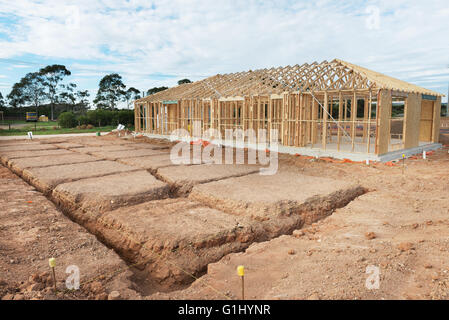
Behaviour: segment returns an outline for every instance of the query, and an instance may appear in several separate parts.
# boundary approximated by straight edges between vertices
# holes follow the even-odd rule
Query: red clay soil
[[[136,149],[129,145],[126,146],[118,145],[107,145],[103,146],[91,146],[78,148],[74,148],[74,150],[73,151],[86,154],[91,154],[99,152],[120,151],[125,151],[134,150]]]
[[[211,261],[216,261],[229,252],[239,251],[249,245],[248,239],[253,231],[245,220],[204,206],[196,202],[186,199],[169,199],[158,201],[153,201],[105,213],[98,221],[96,228],[100,239],[113,248],[129,261],[136,264],[139,269],[144,269],[147,276],[161,285],[166,289],[172,289],[180,284],[191,282],[193,278],[189,275],[199,275]],[[242,221],[245,227],[241,226]]]
[[[163,154],[156,155],[145,157],[141,157],[125,158],[117,159],[118,162],[138,167],[149,171],[152,173],[156,173],[157,169],[164,167],[168,167],[174,165],[171,160],[168,152]]]
[[[115,252],[102,244],[92,235],[77,224],[72,222],[58,211],[51,202],[4,167],[0,166],[0,208],[0,281],[0,298],[7,300],[79,299],[106,299],[111,291],[119,291],[123,299],[137,299],[141,296],[132,289],[133,285],[130,280],[133,274]],[[69,265],[77,265],[80,270],[80,280],[81,290],[72,292],[66,290],[65,281],[68,276],[65,272]],[[48,263],[50,257],[56,258],[56,274],[58,293],[53,293],[53,284]]]
[[[118,145],[124,144],[128,143],[121,140],[116,138],[109,138],[105,136],[99,136],[101,137],[94,136],[96,137],[75,137],[69,138],[68,137],[67,142],[77,143],[81,144],[85,146],[99,146]]]
[[[167,150],[171,147],[168,145],[156,144],[144,143],[134,142],[130,142],[133,146],[134,148],[139,149],[144,149],[163,150]]]
[[[38,139],[40,138],[34,139],[37,141],[41,144],[52,144],[65,143],[69,140],[67,137],[61,136],[59,137],[55,137],[43,139]]]
[[[213,165],[205,164],[203,165],[193,165],[189,166],[183,165],[171,167],[161,168],[157,170],[156,176],[160,179],[170,184],[173,190],[180,195],[184,195],[189,193],[194,185],[207,182],[250,174],[259,171],[259,167],[254,165]]]
[[[82,163],[86,162],[99,161],[99,159],[95,157],[87,155],[72,153],[74,154],[69,154],[54,156],[34,157],[13,159],[7,162],[9,168],[15,173],[21,177],[23,169],[33,168],[37,168],[69,164]]]
[[[65,183],[82,179],[97,177],[118,173],[137,171],[138,168],[111,161],[94,161],[96,162],[91,162],[75,164],[54,166],[42,168],[30,168],[22,170],[22,178],[31,184],[37,189],[45,194],[48,194],[59,184]]]
[[[166,150],[156,150],[148,148],[149,149],[135,149],[116,151],[103,151],[91,152],[90,154],[94,155],[94,156],[110,160],[116,160],[125,158],[136,157],[143,157],[157,155],[166,154],[169,152]]]
[[[38,145],[39,143],[38,141],[30,140],[0,140],[0,147],[10,146],[27,145]]]
[[[341,185],[339,190],[336,182],[335,187],[318,197],[314,193],[310,198],[304,197],[300,205],[297,200],[295,210],[290,210],[288,216],[275,216],[270,219],[252,219],[251,215],[236,215],[217,210],[221,206],[207,205],[195,201],[183,199],[149,202],[132,207],[123,208],[104,214],[98,221],[96,228],[104,242],[113,247],[130,262],[139,264],[152,279],[172,290],[176,284],[187,283],[192,280],[191,274],[196,276],[205,270],[206,266],[228,253],[240,251],[252,244],[250,243],[268,240],[283,234],[288,234],[305,224],[314,222],[328,215],[337,208],[345,205],[359,195],[363,193],[363,189]]]
[[[278,216],[287,216],[308,211],[310,218],[314,217],[310,214],[318,204],[320,208],[316,214],[321,214],[322,204],[328,201],[332,205],[340,199],[347,199],[346,193],[361,195],[366,191],[357,184],[349,182],[309,176],[290,171],[281,171],[273,175],[267,175],[253,174],[240,177],[226,179],[195,186],[190,194],[190,198],[200,201],[209,206],[220,208],[228,213],[251,217],[259,220],[263,220]]]
[[[156,174],[157,170],[160,168],[175,166],[178,164],[174,164],[171,158],[170,153],[164,153],[162,154],[143,157],[125,158],[116,159],[118,162],[138,167],[147,170],[153,174]],[[193,155],[190,155],[190,159],[189,162],[193,163]]]
[[[86,147],[84,145],[76,143],[70,142],[64,142],[60,143],[54,144],[57,148],[66,149],[70,149]]]
[[[84,179],[73,182],[58,185],[53,191],[51,196],[58,205],[73,219],[77,221],[87,228],[94,230],[96,221],[99,216],[106,211],[113,210],[123,206],[128,206],[152,200],[163,199],[169,197],[169,186],[156,178],[146,171],[137,171],[110,175],[97,178]]]
[[[243,253],[228,255],[218,262],[208,266],[208,273],[185,290],[164,294],[154,294],[151,299],[223,299],[223,294],[236,299],[241,297],[240,279],[236,274],[237,265],[245,265],[245,290],[247,299],[436,299],[449,299],[449,243],[447,237],[449,233],[449,161],[448,148],[429,154],[426,160],[415,158],[406,159],[403,167],[400,161],[395,167],[382,164],[337,164],[299,157],[280,155],[280,167],[297,168],[302,174],[339,179],[347,179],[362,184],[371,191],[357,198],[346,206],[337,210],[329,217],[309,226],[293,232],[292,236],[287,235],[265,242],[254,244]],[[378,289],[367,287],[373,266],[379,268],[380,280]]]
[[[65,212],[86,226],[106,244],[113,247],[128,263],[136,263],[141,271],[134,273],[134,279],[147,279],[149,284],[144,286],[146,294],[156,291],[170,291],[181,288],[208,269],[208,273],[185,290],[155,294],[148,298],[195,299],[207,299],[240,298],[240,283],[235,270],[238,265],[245,265],[246,271],[247,298],[262,299],[339,299],[424,298],[447,299],[449,283],[449,257],[448,242],[445,235],[449,233],[448,171],[449,157],[447,149],[430,153],[427,160],[410,158],[396,165],[335,163],[289,155],[279,155],[279,174],[271,176],[243,173],[242,177],[219,176],[224,170],[214,168],[206,170],[204,165],[160,167],[156,176],[165,180],[172,177],[171,185],[181,189],[184,183],[194,187],[189,198],[157,200],[131,205],[153,195],[151,180],[147,189],[136,186],[128,201],[126,192],[133,187],[124,176],[132,173],[119,173],[115,169],[99,178],[86,178],[78,174],[97,174],[100,169],[78,168],[66,176],[76,175],[77,182],[67,184],[67,199],[61,206]],[[369,266],[380,267],[380,289],[370,290],[365,286],[368,275],[366,271]],[[92,141],[101,141],[105,146],[124,141],[113,137],[106,139],[95,137]],[[63,165],[53,167],[57,176],[66,175]],[[78,218],[87,212],[94,223]],[[115,193],[114,184],[124,184],[124,189]],[[137,176],[150,173],[140,170],[135,172]],[[121,198],[118,204],[108,196]],[[205,176],[217,180],[207,183]],[[39,178],[49,176],[40,171]],[[164,171],[165,178],[157,174]],[[175,182],[185,180],[179,186]],[[145,137],[144,141],[155,143]],[[206,184],[195,184],[198,180]]]
[[[12,151],[32,151],[49,150],[56,149],[58,148],[51,144],[41,144],[32,143],[28,144],[21,144],[10,146],[12,145],[6,146],[0,146],[0,153]]]
[[[45,156],[47,157],[63,155],[73,155],[74,153],[68,150],[56,149],[54,150],[50,150],[32,151],[10,151],[0,152],[0,160],[2,164],[6,166],[9,160],[13,159],[22,158],[38,157]]]

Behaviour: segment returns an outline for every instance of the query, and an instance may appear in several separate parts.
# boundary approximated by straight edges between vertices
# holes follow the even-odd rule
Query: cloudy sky
[[[444,0],[298,1],[279,0],[275,1],[165,0],[158,1],[140,0],[83,0],[73,1],[51,0],[0,0],[0,90],[5,97],[12,85],[28,72],[36,71],[43,66],[56,63],[66,65],[73,73],[67,80],[78,84],[79,89],[89,89],[94,96],[99,81],[106,73],[117,72],[123,76],[125,84],[142,90],[157,86],[174,86],[179,79],[186,78],[197,80],[214,74],[277,66],[291,65],[339,58],[419,85],[446,94],[449,80],[449,2]]]

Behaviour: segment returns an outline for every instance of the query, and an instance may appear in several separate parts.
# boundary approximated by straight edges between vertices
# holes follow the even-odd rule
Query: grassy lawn
[[[0,136],[6,136],[27,135],[27,132],[32,131],[34,135],[47,135],[60,134],[81,133],[85,133],[103,131],[101,132],[107,131],[111,131],[117,127],[111,126],[99,127],[95,127],[91,129],[62,128],[58,127],[56,123],[44,123],[46,122],[39,123],[39,121],[36,125],[36,131],[35,128],[34,123],[29,126],[23,127],[22,128],[7,130],[9,129],[0,129]],[[40,124],[47,124],[41,126]]]

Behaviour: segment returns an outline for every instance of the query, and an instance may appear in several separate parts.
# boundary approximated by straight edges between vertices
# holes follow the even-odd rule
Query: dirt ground
[[[84,229],[61,214],[49,200],[4,167],[0,167],[0,295],[4,300],[79,299],[108,299],[108,295],[114,291],[119,291],[123,298],[137,299],[141,296],[132,289],[132,274],[120,257],[101,243]],[[65,273],[69,265],[77,265],[80,270],[80,280],[81,290],[71,292],[65,289],[65,281],[69,275]],[[53,282],[48,262],[52,256],[56,259],[56,265],[57,292],[53,292]]]
[[[0,297],[26,299],[35,298],[106,299],[112,291],[118,291],[123,299],[135,298],[158,299],[240,299],[240,280],[236,273],[237,265],[245,265],[245,298],[260,299],[448,299],[449,290],[449,156],[447,147],[429,154],[426,160],[416,156],[396,163],[378,164],[342,163],[284,154],[279,154],[279,171],[277,175],[265,178],[245,168],[206,165],[174,166],[166,162],[167,147],[174,145],[166,141],[109,135],[102,137],[71,138],[35,141],[28,145],[18,144],[10,152],[9,145],[0,142],[0,156],[6,153],[5,160],[29,157],[30,153],[41,156],[43,169],[25,169],[35,178],[27,180],[37,187],[44,182],[47,198],[5,168],[1,168],[6,190],[16,190],[10,198],[8,191],[1,199],[5,208],[0,215],[1,248],[0,253]],[[53,236],[51,229],[59,224],[59,219],[66,223],[58,236],[72,241],[69,247],[88,236],[91,240],[82,250],[106,250],[110,255],[99,262],[89,260],[85,251],[79,251],[79,263],[83,270],[113,269],[123,267],[126,271],[114,278],[106,278],[79,291],[51,296],[48,275],[39,278],[39,272],[48,271],[48,256],[54,253],[47,248]],[[47,167],[43,152],[50,152],[47,157],[59,157],[51,153],[68,150],[82,156],[81,147],[94,149],[129,150],[129,157],[116,161],[101,161]],[[52,218],[48,219],[37,209],[37,216],[16,217],[22,209],[33,205],[51,207]],[[96,235],[97,239],[64,215],[77,219],[77,210],[90,214],[96,211],[95,223],[88,226],[81,220],[76,221]],[[74,205],[65,205],[57,199],[62,192]],[[35,293],[27,287],[41,282],[44,287]],[[373,287],[375,276],[379,270],[379,287]],[[30,261],[33,252],[45,258]],[[101,154],[88,153],[101,160]],[[101,242],[114,249],[116,253],[107,249]],[[65,280],[64,269],[58,277]],[[186,185],[185,192],[173,192],[181,189]],[[97,200],[102,210],[95,209]],[[37,198],[28,200],[28,194]]]
[[[329,217],[302,229],[269,241],[253,244],[245,252],[227,255],[218,262],[209,265],[207,274],[192,284],[188,289],[167,294],[159,293],[152,295],[150,299],[206,299],[241,298],[240,278],[236,275],[236,267],[243,264],[246,268],[245,279],[245,290],[247,298],[262,299],[449,299],[449,162],[448,147],[431,154],[427,159],[407,159],[404,163],[400,162],[393,166],[379,164],[367,166],[362,164],[339,164],[281,155],[281,167],[294,166],[306,175],[348,179],[369,188],[369,192],[355,199],[345,207],[338,209]],[[372,280],[370,271],[373,266],[379,269],[379,287],[368,289],[365,282]]]

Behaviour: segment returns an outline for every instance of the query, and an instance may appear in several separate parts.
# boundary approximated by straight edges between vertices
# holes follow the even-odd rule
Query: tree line
[[[63,65],[56,64],[49,65],[34,72],[27,73],[21,80],[13,85],[11,90],[7,95],[5,99],[0,91],[0,110],[4,111],[5,116],[23,115],[28,111],[35,111],[42,115],[42,111],[48,112],[49,117],[52,121],[64,112],[70,112],[74,115],[76,119],[82,117],[88,117],[88,111],[91,107],[89,99],[90,95],[88,90],[79,90],[76,84],[71,82],[67,83],[64,80],[72,73]],[[144,96],[168,89],[168,87],[155,87],[150,89],[146,92],[142,92],[133,87],[128,87],[124,84],[121,76],[117,73],[112,73],[105,76],[100,80],[95,98],[93,100],[94,107],[98,110],[118,111],[118,103],[124,102],[128,110],[135,100]],[[103,119],[104,126],[115,116],[109,115],[106,117],[104,112]],[[188,79],[183,79],[178,81],[178,85],[192,82]],[[92,113],[90,122],[101,122],[103,121],[92,120],[94,117]],[[81,118],[82,122],[85,122],[85,118]],[[68,121],[72,123],[81,121]]]

